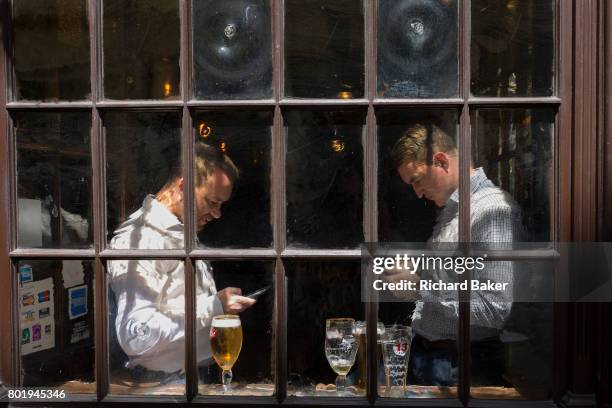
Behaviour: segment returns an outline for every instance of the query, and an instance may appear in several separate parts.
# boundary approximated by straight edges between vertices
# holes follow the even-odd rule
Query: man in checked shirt
[[[392,164],[405,184],[411,185],[418,197],[433,201],[441,209],[427,245],[433,246],[437,243],[459,243],[459,160],[455,141],[438,127],[430,123],[421,123],[410,127],[396,143],[391,152]],[[412,329],[415,334],[412,342],[408,383],[428,385],[453,385],[457,383],[457,370],[458,292],[423,290],[411,292],[416,303],[412,319]],[[473,383],[480,385],[503,385],[501,377],[503,370],[503,349],[499,335],[510,312],[512,303],[513,267],[511,262],[487,262],[484,269],[473,274],[472,278],[487,281],[508,283],[506,291],[471,291],[470,324]],[[513,242],[524,240],[520,209],[510,195],[497,187],[488,179],[482,168],[470,167],[470,235],[472,243],[486,244],[485,248],[509,248]],[[410,275],[405,272],[392,271],[384,277],[391,282],[406,279],[419,282],[419,273]],[[428,271],[428,277],[450,282],[458,276],[452,271]]]

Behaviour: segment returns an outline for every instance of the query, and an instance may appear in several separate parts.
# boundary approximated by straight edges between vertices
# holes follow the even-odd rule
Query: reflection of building
[[[0,60],[0,136],[0,197],[5,205],[0,210],[0,312],[12,319],[0,319],[0,333],[15,332],[19,265],[38,262],[55,287],[54,323],[61,324],[52,359],[43,354],[24,360],[18,353],[21,341],[33,341],[34,329],[17,336],[0,336],[0,383],[48,385],[91,382],[95,370],[100,400],[108,393],[105,262],[116,257],[165,257],[186,262],[209,257],[221,262],[219,279],[230,284],[235,272],[256,291],[258,282],[275,284],[264,306],[271,319],[254,319],[245,340],[271,347],[242,377],[245,382],[275,382],[280,401],[293,392],[288,385],[329,382],[329,373],[299,372],[303,368],[327,369],[316,332],[326,317],[338,312],[375,322],[377,307],[359,303],[357,275],[361,241],[425,240],[438,210],[405,189],[386,164],[386,151],[405,125],[429,117],[458,139],[463,170],[471,159],[521,205],[531,242],[612,240],[610,137],[610,21],[611,7],[603,0],[585,2],[520,0],[492,1],[421,0],[221,1],[135,0],[1,0],[3,48]],[[190,234],[185,250],[149,254],[119,253],[106,250],[107,234],[139,205],[144,195],[156,189],[173,166],[184,165],[186,180],[192,180],[191,143],[196,141],[218,146],[235,158],[244,173],[223,218],[210,224],[209,234]],[[561,400],[564,396],[597,394],[600,405],[611,404],[610,309],[605,305],[554,305],[552,317],[529,305],[523,313],[534,317],[521,328],[537,341],[514,338],[505,359],[514,374],[536,366],[554,377],[536,391],[515,375],[502,385],[504,396]],[[65,322],[69,306],[60,268],[67,259],[86,263],[89,311],[85,326]],[[382,320],[407,322],[411,304],[400,310],[380,305]],[[26,226],[40,226],[41,243],[24,240]],[[68,337],[80,338],[90,329],[89,340],[67,345]],[[287,340],[296,338],[302,347],[297,357]],[[211,129],[205,136],[198,129],[203,122]],[[475,386],[471,397],[487,396]],[[248,270],[266,262],[252,277]],[[194,186],[185,186],[185,195],[192,196]],[[535,369],[528,375],[548,378]],[[468,387],[459,387],[464,402]],[[32,200],[29,213],[23,200]]]

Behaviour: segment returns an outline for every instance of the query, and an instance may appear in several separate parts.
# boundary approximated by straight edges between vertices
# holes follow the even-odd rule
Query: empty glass
[[[357,337],[359,345],[358,348],[357,361],[358,367],[358,379],[356,384],[357,388],[366,389],[366,362],[367,358],[366,353],[366,322],[362,321],[356,321],[355,326],[354,333]]]
[[[409,357],[411,334],[411,328],[406,326],[395,325],[386,328],[382,343],[383,357],[386,380],[386,390],[385,395],[389,397],[394,396],[405,396],[406,392],[406,380]]]
[[[346,376],[355,362],[357,352],[359,345],[355,332],[355,321],[351,318],[326,319],[326,328],[325,351],[326,357],[331,367],[338,375],[336,381],[336,389],[339,396],[344,394],[346,386]]]

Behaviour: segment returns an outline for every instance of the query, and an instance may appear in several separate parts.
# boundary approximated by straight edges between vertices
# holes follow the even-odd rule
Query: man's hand
[[[420,279],[419,273],[412,273],[408,270],[390,269],[392,270],[386,270],[381,276],[383,281],[391,283],[398,283],[404,280],[414,282],[417,286]],[[415,301],[420,299],[419,292],[415,290],[411,291],[399,291],[393,292],[395,297],[400,298],[405,301]]]
[[[403,280],[411,281],[417,283],[420,279],[419,273],[412,273],[408,270],[390,269],[384,272],[381,277],[386,282],[397,283]]]
[[[237,314],[245,310],[255,304],[257,300],[242,296],[241,297],[242,292],[240,288],[232,287],[227,287],[217,292],[217,295],[220,300],[223,307],[224,313],[229,314]]]

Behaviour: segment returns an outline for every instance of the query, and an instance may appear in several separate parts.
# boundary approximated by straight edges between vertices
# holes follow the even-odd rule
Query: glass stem
[[[222,380],[223,388],[224,392],[229,392],[231,389],[231,383],[233,375],[231,370],[223,370],[222,375]]]
[[[337,392],[338,394],[342,394],[345,392],[346,386],[346,375],[338,375],[336,379],[336,386]]]

